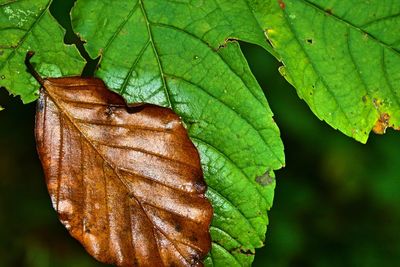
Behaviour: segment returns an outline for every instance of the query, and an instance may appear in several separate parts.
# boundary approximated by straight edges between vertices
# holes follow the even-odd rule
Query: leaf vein
[[[254,226],[251,222],[240,209],[233,204],[231,200],[230,200],[219,192],[210,186],[208,184],[208,190],[213,192],[216,196],[217,195],[228,203],[234,210],[238,211],[238,212],[240,215],[246,222],[252,231],[254,232],[261,242],[262,242],[262,238],[259,234]]]
[[[352,124],[347,114],[343,109],[343,108],[339,103],[333,91],[323,77],[319,70],[315,65],[309,54],[307,52],[305,48],[298,38],[298,34],[297,32],[290,22],[287,16],[287,12],[284,12],[284,16],[286,23],[288,26],[299,46],[303,52],[311,66],[312,66],[314,70],[317,75],[329,94],[331,94],[336,104],[341,112],[348,123],[349,125],[353,125]],[[304,1],[306,0],[301,0]]]
[[[237,115],[237,117],[243,121],[254,130],[254,131],[268,148],[269,150],[280,163],[282,163],[280,159],[262,134],[259,131],[262,129],[258,129],[250,121],[235,110],[226,103],[220,99],[213,95],[204,88],[182,77],[177,76],[170,74],[166,74],[167,76],[178,79],[189,84],[198,88],[209,96],[214,99],[218,102],[222,104]]]
[[[132,9],[128,14],[126,19],[124,19],[113,34],[108,41],[105,46],[102,54],[105,55],[112,43],[118,35],[122,30],[123,28],[132,16],[138,7],[139,5],[137,2],[133,7]]]
[[[171,186],[158,180],[154,179],[150,176],[146,176],[143,174],[135,172],[130,169],[125,168],[121,167],[117,167],[118,171],[121,171],[127,173],[128,175],[132,175],[138,178],[140,178],[144,180],[148,180],[156,183],[166,187],[172,190],[177,191],[184,192],[182,193],[188,194],[188,192],[179,189]],[[194,193],[192,194],[196,194],[198,193]]]
[[[159,23],[149,22],[153,25],[165,28],[169,28],[186,34],[198,41],[199,41],[208,47],[215,52],[215,53],[220,59],[235,76],[240,79],[243,84],[247,87],[247,83],[244,80],[239,74],[235,72],[225,59],[217,51],[206,42],[197,36],[189,32],[182,29],[169,24]],[[252,91],[253,90],[249,90],[249,91],[252,95],[256,101],[262,105],[262,107],[265,107],[265,104],[264,104],[256,97]]]
[[[126,91],[129,80],[135,68],[145,52],[150,43],[150,41],[148,41],[144,46],[135,60],[131,66],[123,82],[120,89],[120,95],[122,95],[123,96]]]
[[[371,97],[371,95],[368,87],[367,84],[355,59],[352,51],[351,38],[352,34],[351,36],[350,28],[347,28],[347,36],[346,41],[349,57],[353,65],[357,76],[359,77],[362,84],[367,94],[367,95]]]
[[[102,126],[119,127],[127,129],[132,131],[136,130],[145,131],[158,132],[165,133],[169,133],[173,134],[173,132],[165,132],[165,129],[163,128],[154,128],[141,126],[137,126],[128,124],[114,124],[102,121],[90,121],[83,119],[79,119],[75,118],[75,119],[78,123],[90,125]]]
[[[196,166],[194,166],[186,162],[181,161],[173,159],[157,153],[152,152],[152,151],[141,149],[136,147],[124,146],[108,143],[106,143],[98,141],[92,141],[99,145],[113,148],[117,149],[126,150],[131,150],[145,154],[171,162],[180,164],[190,168],[192,169]]]
[[[395,92],[395,90],[388,73],[386,63],[385,49],[383,47],[382,49],[382,53],[381,57],[382,59],[381,61],[383,73],[385,75],[383,75],[390,91],[398,106],[400,107],[400,102],[399,97]]]
[[[382,21],[395,18],[400,17],[400,13],[395,13],[397,14],[392,14],[387,16],[381,17],[367,22],[360,26],[361,28],[365,28],[373,24],[378,23]]]
[[[334,14],[333,14],[329,16],[331,17],[342,23],[346,24],[346,25],[355,29],[369,36],[373,40],[381,45],[386,47],[394,52],[398,55],[400,55],[400,51],[379,39],[368,32],[359,27],[352,23]],[[320,6],[308,0],[301,0],[300,2],[312,8],[316,9],[316,10],[325,14],[325,10]],[[286,11],[285,14],[286,16]]]
[[[215,242],[213,242],[211,243],[215,244],[213,245],[218,247],[227,253],[238,265],[238,266],[242,266],[242,265],[238,259],[225,248],[221,245]]]
[[[144,18],[146,22],[146,26],[150,40],[156,59],[159,69],[160,74],[163,84],[165,94],[167,99],[168,105],[173,109],[173,105],[171,99],[171,93],[170,93],[165,80],[163,68],[160,60],[158,51],[155,44],[153,35],[148,18],[144,5],[143,0],[138,0]]]

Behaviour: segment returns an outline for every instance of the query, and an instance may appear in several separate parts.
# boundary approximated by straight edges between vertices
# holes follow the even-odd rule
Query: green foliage
[[[184,22],[171,16],[171,22],[163,22],[156,2],[148,2],[149,7],[140,2],[128,9],[130,2],[78,1],[73,10],[73,20],[74,30],[86,41],[89,54],[94,58],[101,51],[101,65],[96,75],[104,80],[109,88],[120,93],[129,102],[148,102],[170,107],[182,117],[188,129],[190,136],[198,148],[201,155],[204,173],[209,188],[208,196],[212,202],[215,211],[211,231],[213,242],[213,248],[206,262],[220,266],[224,264],[243,266],[250,265],[254,257],[255,248],[262,247],[268,221],[266,212],[272,204],[275,181],[273,171],[282,167],[284,159],[282,144],[277,126],[272,119],[272,115],[261,89],[252,75],[236,42],[226,42],[220,37],[222,30],[214,29],[207,34],[209,41],[214,38],[215,48],[199,37],[175,24]],[[234,24],[225,30],[230,33],[239,25]],[[220,38],[223,44],[221,48],[215,38]],[[221,24],[224,18],[222,11],[219,15]],[[210,25],[202,30],[207,31],[214,26]],[[169,9],[177,8],[170,4]],[[264,38],[261,31],[259,38]]]
[[[50,77],[59,77],[71,75],[79,75],[84,65],[84,61],[80,56],[77,50],[70,46],[66,46],[63,42],[64,31],[51,15],[48,9],[52,1],[46,0],[24,1],[15,1],[1,0],[0,6],[0,87],[6,87],[11,94],[15,95],[19,95],[24,103],[28,103],[37,99],[38,95],[38,84],[35,80],[25,69],[24,58],[28,50],[34,50],[37,54],[33,61],[41,74]]]
[[[399,87],[400,83],[399,31],[399,8],[390,1],[372,0],[367,3],[361,0],[328,2],[315,0],[240,0],[236,1],[218,0],[214,1],[194,0],[185,2],[151,0],[93,1],[78,1],[72,11],[73,30],[86,42],[87,53],[93,58],[101,56],[100,64],[95,75],[103,79],[110,89],[119,93],[129,102],[147,102],[170,107],[182,117],[193,141],[200,151],[205,177],[209,187],[208,196],[212,201],[215,212],[211,230],[214,246],[206,262],[207,266],[249,266],[254,258],[254,249],[262,246],[268,220],[266,212],[272,205],[275,180],[273,171],[284,166],[283,148],[278,129],[272,118],[272,114],[261,89],[251,72],[236,40],[241,40],[261,46],[284,64],[280,69],[281,73],[296,89],[300,98],[305,100],[317,117],[359,141],[366,142],[371,129],[384,114],[391,116],[387,126],[400,127]],[[64,31],[49,13],[50,1],[0,1],[0,32],[3,37],[0,41],[0,86],[6,87],[10,93],[20,96],[25,103],[35,100],[38,87],[36,82],[25,70],[23,60],[28,50],[35,50],[34,64],[42,75],[52,77],[78,75],[82,72],[84,62],[77,49],[62,42]]]
[[[286,167],[277,172],[277,182],[273,207],[268,214],[269,224],[265,247],[256,250],[256,256],[252,266],[256,267],[319,266],[331,267],[344,266],[396,266],[400,260],[400,232],[397,227],[400,223],[399,195],[400,161],[398,155],[399,133],[390,129],[383,138],[373,134],[366,145],[360,144],[334,130],[325,123],[321,123],[303,102],[299,101],[295,91],[277,72],[277,62],[261,48],[240,44],[256,78],[267,95],[277,123],[280,127],[285,147]],[[0,114],[0,212],[6,216],[0,216],[0,266],[37,267],[93,267],[108,266],[97,262],[88,255],[76,241],[69,237],[68,233],[60,223],[49,201],[40,164],[35,154],[35,145],[32,133],[35,104],[22,105],[17,98],[8,97],[6,90],[0,90],[0,105],[6,108]]]
[[[236,25],[229,25],[217,30],[214,25],[209,25],[211,19],[200,21],[205,15],[199,13],[197,8],[188,6],[183,10],[178,3],[169,3],[161,6],[159,1],[139,1],[133,6],[130,1],[78,1],[72,12],[72,21],[74,29],[80,37],[86,41],[89,54],[93,57],[101,55],[100,69],[95,73],[113,90],[119,93],[129,102],[148,102],[170,107],[181,116],[187,127],[191,138],[199,150],[201,156],[204,174],[208,185],[208,196],[214,206],[214,217],[211,230],[213,244],[210,256],[206,261],[210,265],[246,266],[252,264],[254,249],[262,246],[266,230],[267,220],[266,211],[271,207],[275,183],[273,171],[283,166],[283,147],[279,137],[279,132],[272,118],[272,114],[260,88],[251,73],[237,43],[228,42],[219,48],[218,39],[223,40],[224,31],[230,32]],[[224,12],[216,12],[214,23],[224,23]],[[186,18],[199,16],[198,26],[186,27],[191,21]],[[255,179],[264,175],[267,181],[261,184]],[[204,6],[212,11],[215,7]]]
[[[268,20],[270,24],[266,33],[284,65],[281,69],[281,73],[297,90],[299,96],[305,100],[315,114],[333,127],[361,142],[365,143],[372,128],[383,114],[387,114],[391,117],[388,126],[395,128],[400,128],[400,19],[398,15],[400,11],[400,6],[397,1],[385,0],[360,1],[285,0],[284,9],[276,5],[269,11]]]

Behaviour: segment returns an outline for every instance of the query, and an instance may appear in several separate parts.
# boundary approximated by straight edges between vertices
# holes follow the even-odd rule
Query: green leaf
[[[300,97],[305,100],[315,114],[333,127],[363,143],[367,140],[370,131],[376,125],[375,131],[384,132],[386,127],[400,128],[400,5],[391,0],[349,1],[301,0],[285,0],[281,1],[269,0],[271,8],[263,16],[269,23],[267,34],[273,46],[284,65],[280,71],[290,83],[294,85]]]
[[[19,95],[24,103],[28,103],[37,99],[38,90],[40,86],[36,81],[26,70],[24,63],[24,59],[27,51],[31,50],[37,52],[33,60],[36,64],[36,68],[42,75],[52,77],[57,77],[80,74],[84,64],[84,61],[74,47],[64,45],[63,42],[64,31],[50,14],[49,9],[51,1],[47,0],[24,1],[22,0],[0,0],[0,87],[5,87],[12,95]]]
[[[72,20],[75,31],[86,41],[89,54],[94,57],[100,54],[102,58],[96,75],[104,80],[108,87],[124,96],[128,102],[147,102],[170,107],[181,116],[187,127],[190,135],[200,152],[205,176],[209,188],[208,193],[214,208],[214,217],[211,230],[213,242],[212,250],[205,262],[207,266],[250,266],[254,256],[255,248],[262,247],[268,221],[266,211],[271,207],[275,182],[273,171],[282,167],[284,163],[283,148],[278,129],[272,118],[272,113],[260,88],[250,71],[237,42],[226,39],[247,32],[247,41],[265,43],[265,36],[245,2],[190,1],[190,3],[152,0],[142,1],[114,1],[96,0],[92,1],[78,1],[72,12]],[[258,27],[258,31],[251,30]]]

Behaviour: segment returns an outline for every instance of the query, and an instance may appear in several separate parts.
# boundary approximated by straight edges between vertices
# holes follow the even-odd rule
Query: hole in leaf
[[[82,72],[82,77],[93,77],[100,59],[100,57],[92,59],[89,55],[84,46],[85,42],[80,39],[77,34],[73,31],[72,26],[70,14],[71,10],[75,4],[76,0],[54,0],[51,4],[49,8],[50,12],[60,25],[64,28],[66,32],[64,38],[64,43],[70,45],[75,45],[81,55],[87,62]]]

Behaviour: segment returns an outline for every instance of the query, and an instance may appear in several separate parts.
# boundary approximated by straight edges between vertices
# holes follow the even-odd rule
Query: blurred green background
[[[278,73],[279,64],[261,48],[243,43],[242,48],[256,77],[264,91],[280,128],[285,149],[287,167],[277,172],[277,185],[274,205],[269,214],[270,221],[265,247],[258,250],[254,266],[328,266],[400,266],[400,150],[400,133],[389,130],[385,136],[372,135],[366,145],[360,144],[338,132],[316,118],[303,101],[298,98],[295,91]],[[33,129],[35,104],[23,105],[18,99],[9,97],[5,89],[0,89],[0,105],[6,108],[0,115],[0,267],[83,267],[106,266],[93,260],[62,226],[52,208],[35,148]],[[70,7],[73,1],[56,1],[54,15],[60,16],[64,7]],[[74,38],[70,32],[66,39]],[[63,23],[68,26],[68,19]]]

